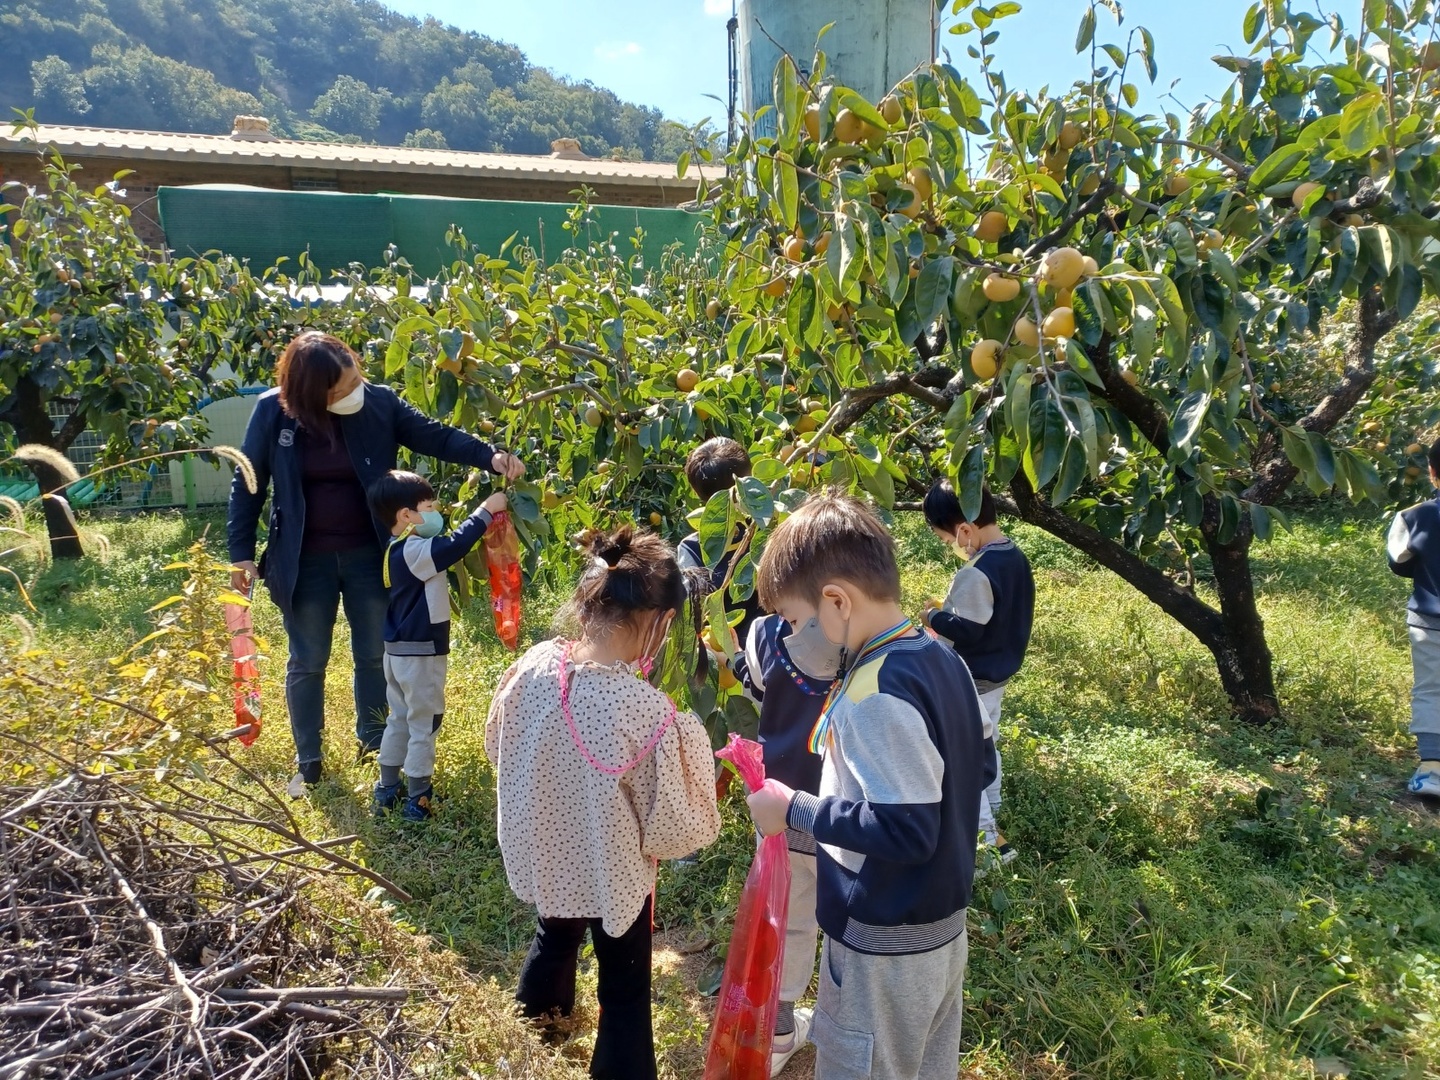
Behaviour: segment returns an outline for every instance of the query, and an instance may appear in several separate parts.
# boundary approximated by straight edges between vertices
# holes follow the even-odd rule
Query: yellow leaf
[[[217,603],[224,605],[234,604],[240,606],[249,608],[250,604],[250,600],[241,594],[231,591],[221,592],[215,599]]]

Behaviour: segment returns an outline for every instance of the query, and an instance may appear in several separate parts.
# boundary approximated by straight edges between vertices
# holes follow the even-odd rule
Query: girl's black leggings
[[[541,918],[523,966],[516,995],[527,1017],[539,1018],[555,1014],[568,1017],[574,1008],[578,954],[588,928],[598,966],[598,997],[600,1012],[590,1075],[595,1080],[655,1080],[657,1075],[651,1017],[651,902],[648,898],[634,922],[619,938],[605,934],[600,919]]]

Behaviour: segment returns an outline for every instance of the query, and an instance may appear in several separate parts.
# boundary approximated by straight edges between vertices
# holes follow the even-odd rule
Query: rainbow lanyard
[[[915,629],[914,623],[906,617],[901,622],[869,639],[860,649],[853,664],[835,681],[826,697],[820,716],[812,730],[809,741],[809,749],[812,754],[821,755],[828,741],[832,714],[843,696],[854,673],[877,655],[890,647],[897,641],[913,633]]]

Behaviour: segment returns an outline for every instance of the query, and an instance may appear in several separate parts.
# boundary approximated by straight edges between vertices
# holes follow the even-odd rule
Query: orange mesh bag
[[[522,570],[519,554],[518,535],[507,511],[494,516],[484,536],[485,555],[488,569],[496,634],[508,649],[515,652],[518,647],[521,616]]]

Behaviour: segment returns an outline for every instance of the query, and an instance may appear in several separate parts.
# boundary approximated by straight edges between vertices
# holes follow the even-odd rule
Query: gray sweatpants
[[[951,943],[930,952],[893,956],[862,954],[826,937],[820,964],[820,983],[812,1039],[817,1048],[815,1080],[955,1080],[958,1070],[962,1017],[964,973],[968,954],[968,934],[963,933]]]
[[[986,684],[986,690],[980,694],[981,704],[987,714],[989,733],[994,740],[996,773],[994,782],[982,791],[979,812],[979,827],[983,834],[985,843],[994,846],[998,843],[999,832],[997,819],[1001,804],[1001,757],[999,751],[999,726],[1002,703],[1007,684]]]
[[[1417,736],[1421,759],[1433,759],[1440,747],[1440,630],[1410,624],[1407,628],[1411,649],[1413,673],[1413,686],[1411,698],[1412,718],[1409,730]]]
[[[405,656],[385,653],[384,664],[389,712],[379,751],[379,764],[386,766],[400,766],[408,778],[433,776],[435,759],[435,739],[443,718],[448,655]]]
[[[790,850],[788,854],[791,873],[791,879],[779,1000],[794,1003],[804,996],[814,975],[818,929],[816,913],[817,858],[815,854]]]

